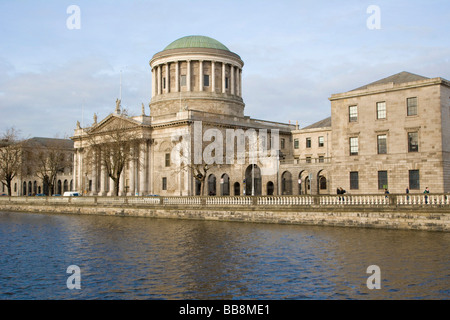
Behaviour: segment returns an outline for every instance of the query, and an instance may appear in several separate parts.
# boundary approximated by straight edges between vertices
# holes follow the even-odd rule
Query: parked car
[[[41,193],[40,194],[36,194],[36,196],[47,196],[45,194]]]
[[[7,194],[3,193],[1,194],[0,195],[1,196],[9,196]]]
[[[68,196],[80,196],[82,195],[78,192],[70,191],[66,191],[68,192],[64,192],[63,196],[67,197]]]
[[[51,196],[62,196],[59,194],[54,194]]]

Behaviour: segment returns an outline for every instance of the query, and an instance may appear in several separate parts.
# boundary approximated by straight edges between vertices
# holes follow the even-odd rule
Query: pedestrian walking
[[[428,204],[428,195],[430,192],[428,187],[426,187],[424,192],[423,192],[425,195],[425,204]]]

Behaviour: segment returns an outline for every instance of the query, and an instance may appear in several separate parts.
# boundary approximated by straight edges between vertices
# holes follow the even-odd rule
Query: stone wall
[[[277,206],[265,205],[258,205],[258,197],[246,197],[248,204],[238,205],[205,205],[205,198],[197,198],[197,204],[163,204],[163,198],[154,197],[152,203],[127,203],[117,200],[115,204],[111,197],[109,204],[94,202],[90,204],[74,203],[50,203],[44,200],[36,202],[19,201],[20,199],[13,201],[0,200],[0,211],[8,211],[38,213],[81,214],[161,218],[227,221],[261,223],[292,224],[326,226],[398,229],[436,231],[450,232],[450,211],[448,205],[427,205],[407,206],[389,205],[351,206],[321,205],[312,199],[311,204],[299,205],[283,205]],[[172,202],[176,203],[178,201],[175,197]]]

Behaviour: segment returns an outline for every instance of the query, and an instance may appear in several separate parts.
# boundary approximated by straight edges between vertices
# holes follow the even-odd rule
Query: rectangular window
[[[411,98],[407,98],[407,115],[409,116],[413,116],[418,114],[418,110],[417,97],[413,97]]]
[[[387,171],[378,171],[378,189],[388,189],[388,175]]]
[[[285,149],[285,140],[283,137],[281,140],[281,149]]]
[[[229,79],[227,76],[225,79],[225,88],[228,89],[229,85]]]
[[[306,163],[311,163],[312,158],[310,157],[306,157]]]
[[[377,119],[386,119],[386,103],[384,102],[379,102],[376,104],[377,110]]]
[[[409,132],[408,135],[408,152],[418,152],[419,147],[418,142],[418,132]]]
[[[311,138],[306,138],[306,148],[311,148]]]
[[[321,163],[324,163],[324,156],[319,156],[318,160],[320,164]]]
[[[186,75],[181,75],[180,78],[180,85],[182,86],[186,86]]]
[[[384,133],[383,135],[378,135],[377,138],[377,144],[378,154],[386,154],[387,152],[387,137]]]
[[[170,167],[171,163],[170,162],[170,153],[166,153],[165,156],[165,167]]]
[[[358,137],[353,137],[349,139],[350,149],[350,155],[358,155]]]
[[[412,190],[419,190],[420,188],[420,175],[419,170],[409,170],[409,189]]]
[[[294,149],[299,149],[299,139],[294,139]]]
[[[165,90],[166,86],[166,79],[167,78],[163,77],[163,87]]]
[[[162,190],[167,190],[167,179],[168,178],[164,177],[162,179]]]
[[[209,82],[209,75],[204,75],[204,81],[203,85],[205,86],[209,86],[210,85]]]
[[[354,189],[359,189],[359,173],[357,172],[350,172],[350,189],[356,190]]]
[[[358,111],[357,106],[350,106],[349,109],[349,122],[357,122],[358,120]]]
[[[320,147],[324,147],[324,138],[325,137],[321,136],[319,137],[318,138],[318,146]]]

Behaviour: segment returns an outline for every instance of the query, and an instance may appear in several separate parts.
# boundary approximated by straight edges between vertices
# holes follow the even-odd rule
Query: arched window
[[[319,179],[319,186],[320,190],[326,190],[327,188],[327,180],[325,176],[320,176]]]
[[[236,196],[240,196],[240,184],[239,182],[235,182],[234,185],[234,195]]]
[[[267,195],[273,195],[274,191],[274,183],[271,181],[270,180],[267,184]]]
[[[208,195],[215,196],[216,194],[216,179],[215,175],[211,174],[208,178]]]
[[[229,176],[227,174],[223,174],[220,181],[221,185],[221,195],[224,196],[229,196],[230,194]]]
[[[285,171],[282,175],[282,194],[285,195],[292,195],[292,176],[290,172],[289,171]]]

